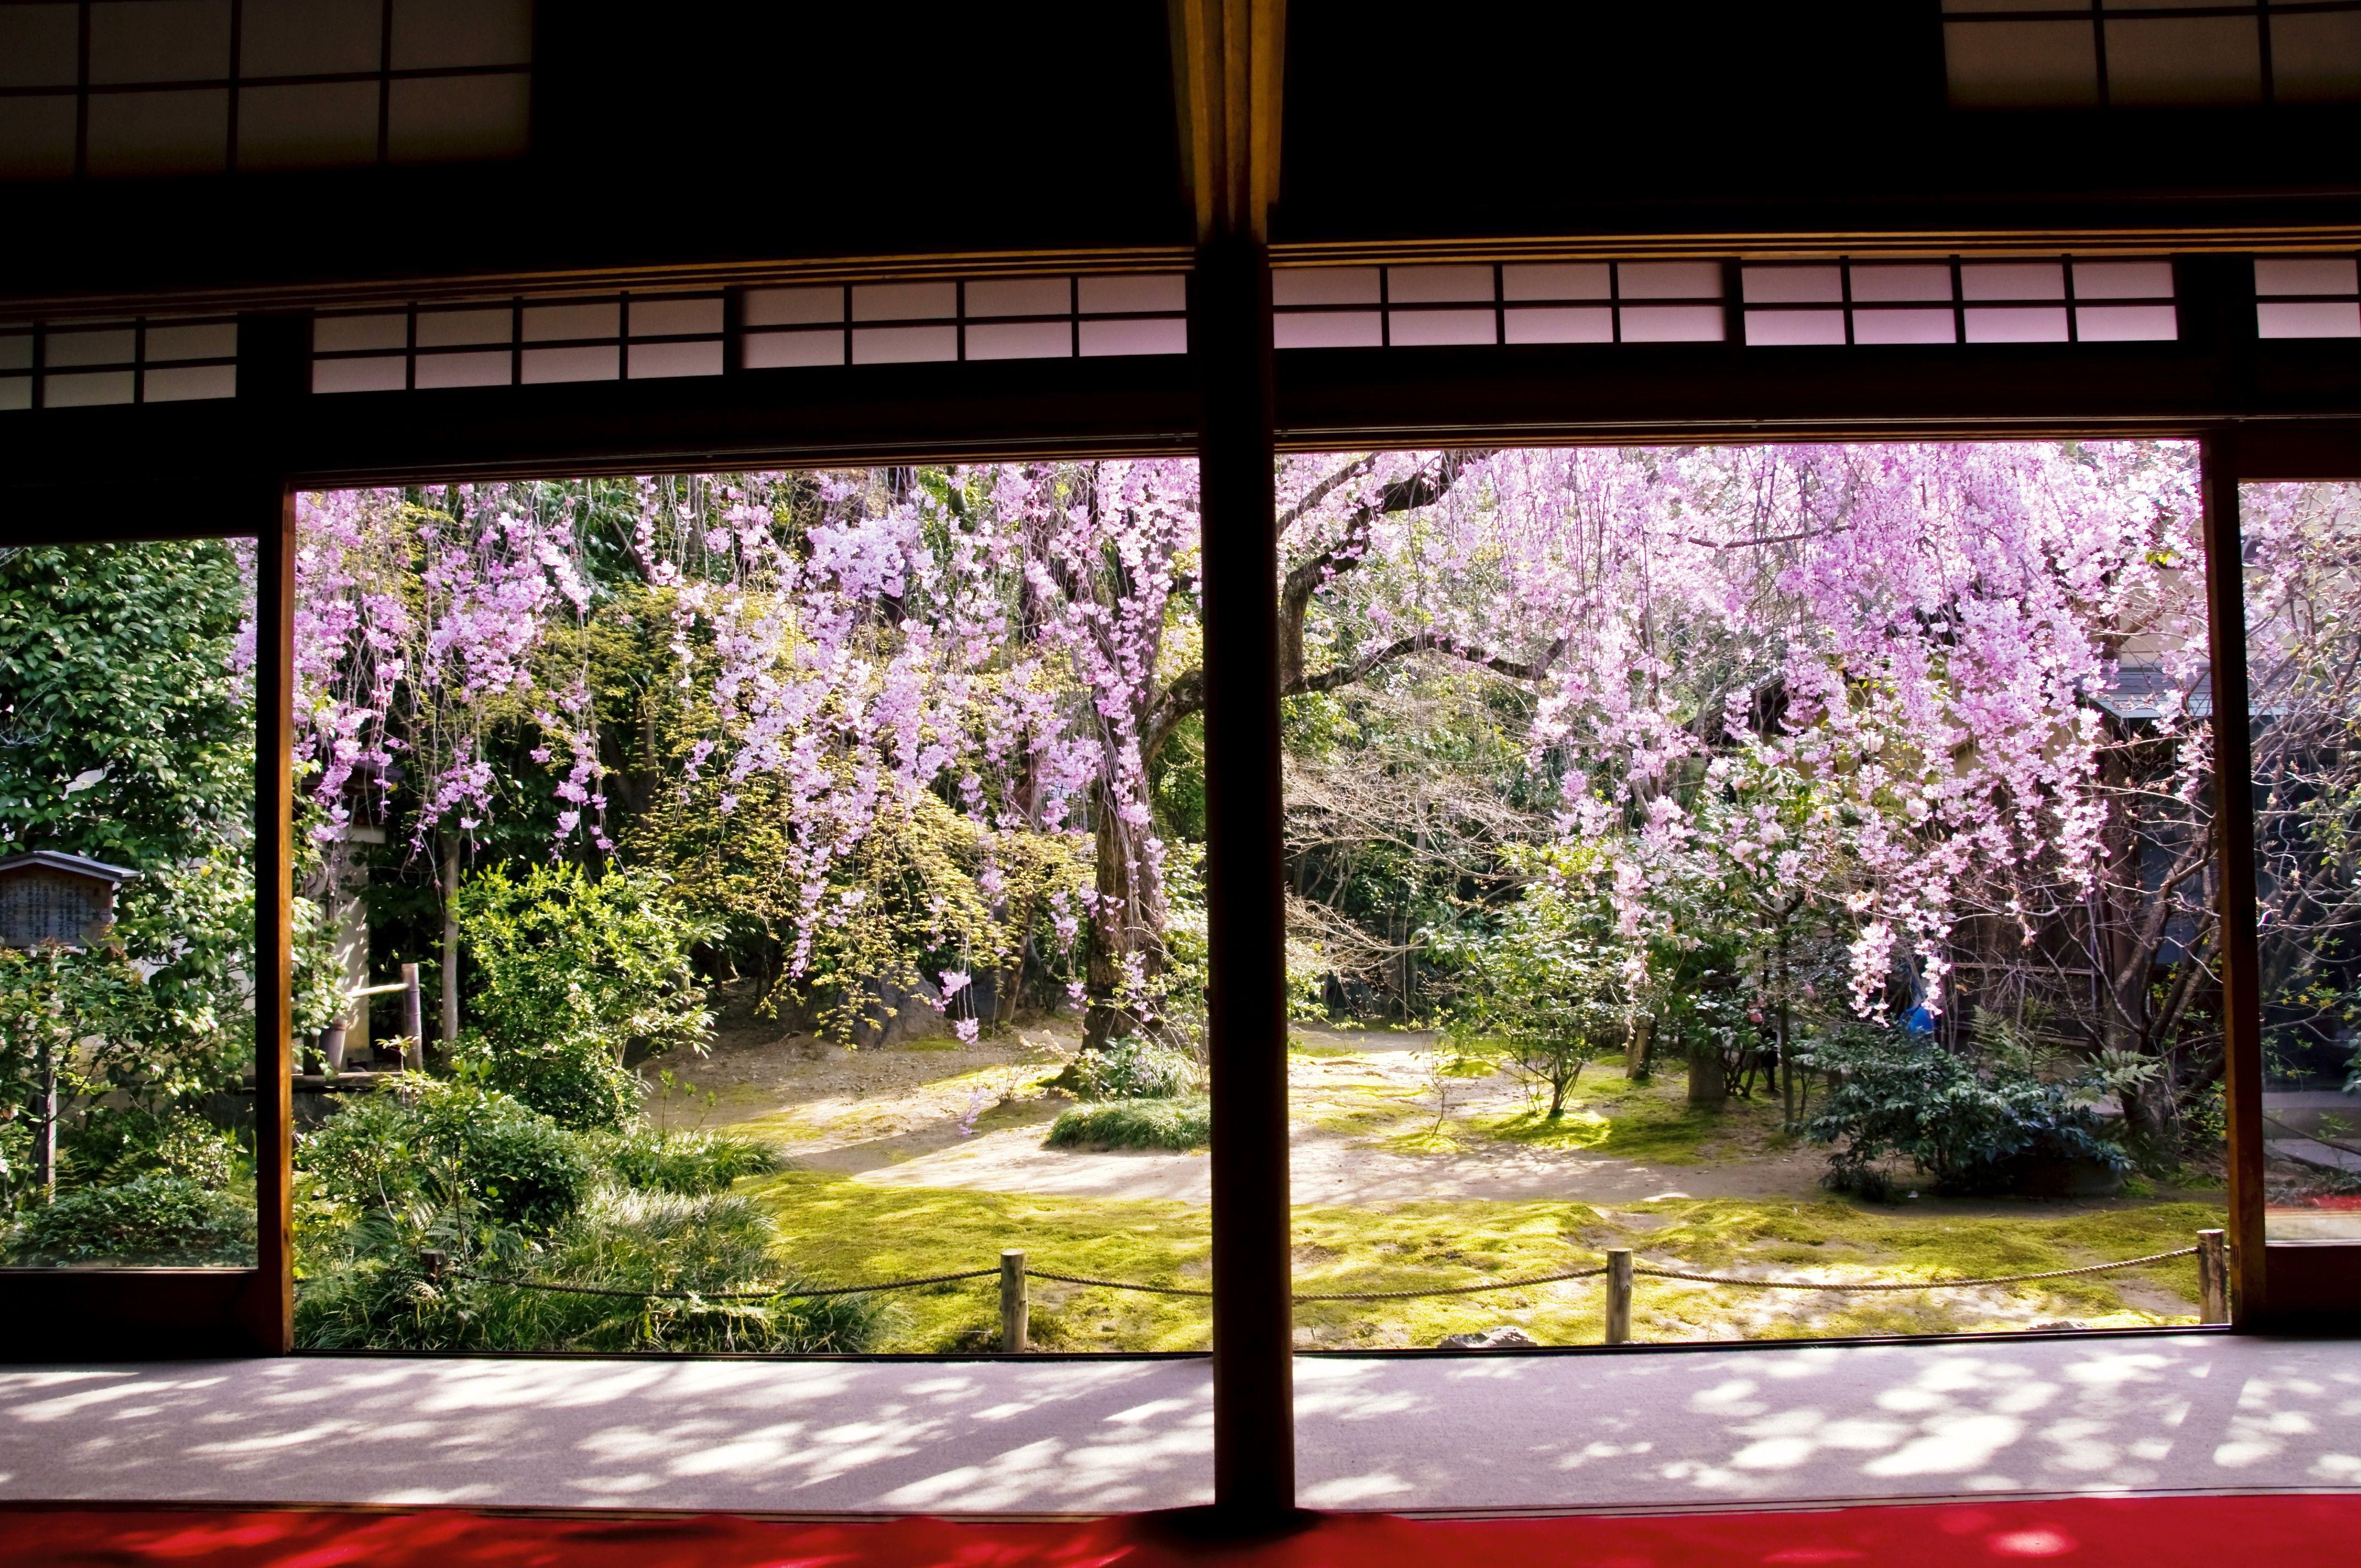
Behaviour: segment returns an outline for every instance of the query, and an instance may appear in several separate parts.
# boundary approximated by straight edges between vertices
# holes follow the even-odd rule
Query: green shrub
[[[229,1188],[237,1176],[243,1152],[233,1136],[197,1115],[184,1113],[170,1118],[152,1152],[159,1171],[185,1179],[209,1190],[219,1191]]]
[[[583,1149],[553,1123],[540,1116],[516,1115],[488,1124],[471,1125],[452,1140],[462,1151],[462,1168],[478,1203],[495,1223],[530,1230],[546,1229],[577,1209],[591,1187],[594,1171]]]
[[[1204,1100],[1129,1100],[1079,1106],[1063,1113],[1051,1126],[1047,1142],[1057,1147],[1116,1147],[1190,1149],[1210,1143],[1211,1122],[1210,1106]]]
[[[1133,1101],[1178,1099],[1200,1091],[1203,1083],[1203,1071],[1187,1053],[1136,1036],[1121,1036],[1097,1050],[1082,1052],[1060,1079],[1077,1098],[1088,1101]]]
[[[420,1131],[419,1117],[390,1084],[368,1096],[339,1096],[335,1112],[319,1129],[296,1135],[293,1166],[314,1179],[324,1199],[342,1206],[367,1210],[403,1201],[416,1190],[421,1171],[407,1146]]]
[[[555,1234],[529,1249],[476,1258],[466,1272],[493,1278],[429,1274],[418,1253],[385,1223],[357,1227],[344,1251],[307,1270],[297,1301],[297,1340],[304,1348],[510,1351],[729,1351],[803,1354],[863,1350],[875,1342],[885,1310],[875,1299],[858,1296],[798,1299],[782,1292],[743,1301],[715,1301],[710,1296],[803,1284],[773,1257],[775,1234],[769,1219],[747,1200],[725,1194],[687,1195],[603,1189]],[[531,1288],[525,1283],[704,1293],[695,1298],[588,1295]]]
[[[631,1189],[693,1195],[727,1190],[740,1178],[779,1170],[785,1162],[774,1146],[759,1140],[704,1131],[667,1131],[642,1125],[622,1133],[584,1135],[584,1146],[591,1159],[615,1180]]]
[[[1448,1035],[1458,1053],[1496,1056],[1521,1078],[1538,1101],[1546,1097],[1545,1121],[1562,1119],[1568,1093],[1590,1061],[1621,1047],[1635,1007],[1631,979],[1642,953],[1621,928],[1609,859],[1593,846],[1563,846],[1510,854],[1508,864],[1532,879],[1517,903],[1499,912],[1495,931],[1445,931],[1435,933],[1434,956],[1462,968],[1462,986]]]
[[[486,1067],[489,1080],[523,1104],[551,1118],[557,1125],[573,1130],[599,1130],[627,1126],[639,1113],[644,1087],[636,1075],[625,1069],[603,1042],[593,1042],[582,1048],[555,1040],[544,1048],[491,1057],[476,1054],[470,1041],[462,1041],[463,1058]]]
[[[134,1105],[91,1106],[61,1134],[60,1182],[66,1185],[120,1185],[149,1174],[181,1176],[209,1190],[225,1190],[246,1176],[251,1162],[235,1135],[192,1111],[171,1108],[159,1113]]]
[[[474,1024],[460,1041],[459,1058],[483,1070],[488,1082],[572,1129],[616,1129],[627,1124],[639,1102],[642,1083],[622,1066],[626,1047],[636,1039],[655,1051],[684,1044],[700,1047],[711,1023],[690,965],[690,948],[710,932],[683,911],[664,879],[646,872],[611,871],[595,879],[570,866],[537,866],[519,880],[494,870],[476,876],[459,893],[459,914],[479,983],[467,999]]]
[[[255,1254],[255,1212],[229,1195],[185,1177],[159,1172],[119,1184],[82,1187],[24,1214],[11,1239],[11,1260],[19,1264],[134,1263],[158,1265],[250,1264]]]
[[[298,1166],[318,1179],[324,1197],[359,1212],[397,1207],[422,1200],[438,1207],[456,1204],[496,1224],[544,1231],[570,1214],[587,1197],[596,1176],[588,1151],[551,1119],[507,1094],[469,1083],[407,1074],[359,1103],[350,1104],[299,1145]]]
[[[28,1118],[20,1115],[0,1120],[0,1216],[11,1212],[19,1196],[31,1190],[34,1136]]]
[[[1906,1156],[1945,1192],[1991,1191],[2011,1187],[2027,1163],[2084,1158],[2122,1172],[2132,1163],[2121,1146],[2104,1137],[2095,1111],[2070,1099],[2066,1087],[2040,1079],[2024,1066],[1999,1060],[1979,1064],[1927,1040],[1914,1040],[1898,1029],[1845,1028],[1812,1053],[1814,1066],[1833,1071],[1839,1080],[1806,1132],[1816,1143],[1842,1145],[1831,1157],[1828,1186],[1877,1197],[1887,1185],[1874,1163],[1891,1155]]]

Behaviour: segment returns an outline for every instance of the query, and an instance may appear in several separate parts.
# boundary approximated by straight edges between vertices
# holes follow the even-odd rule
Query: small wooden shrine
[[[0,947],[27,948],[51,943],[80,948],[102,938],[114,922],[115,889],[138,872],[74,854],[34,850],[0,858]]]

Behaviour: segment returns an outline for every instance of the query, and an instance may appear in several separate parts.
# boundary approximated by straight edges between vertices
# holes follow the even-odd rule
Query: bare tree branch
[[[1396,640],[1347,663],[1303,676],[1283,689],[1286,696],[1328,691],[1356,684],[1381,666],[1417,652],[1437,652],[1517,681],[1539,681],[1565,648],[1565,639],[1558,639],[1542,658],[1528,663],[1494,654],[1478,645],[1429,630]]]
[[[1433,505],[1450,490],[1463,473],[1490,453],[1443,453],[1407,476],[1384,487],[1375,498],[1355,508],[1336,541],[1289,570],[1282,585],[1279,610],[1279,683],[1282,695],[1300,695],[1351,684],[1387,662],[1422,649],[1449,652],[1517,679],[1534,679],[1548,663],[1528,667],[1477,650],[1462,653],[1428,634],[1411,639],[1357,662],[1358,674],[1325,671],[1311,685],[1303,670],[1303,630],[1311,602],[1320,585],[1357,565],[1378,517]],[[1152,761],[1182,720],[1203,708],[1204,677],[1201,666],[1178,675],[1154,701],[1143,735],[1145,757]],[[1319,481],[1277,520],[1281,532],[1337,489],[1369,471],[1374,455],[1353,460]]]

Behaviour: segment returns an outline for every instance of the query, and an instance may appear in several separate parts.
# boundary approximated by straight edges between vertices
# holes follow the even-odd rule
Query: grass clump
[[[756,1138],[700,1130],[664,1130],[642,1124],[621,1133],[588,1135],[583,1138],[591,1159],[628,1188],[692,1196],[724,1191],[743,1177],[772,1173],[783,1168],[784,1158],[774,1145]]]
[[[533,1242],[498,1234],[461,1258],[463,1271],[429,1269],[418,1242],[461,1239],[431,1223],[408,1235],[401,1216],[365,1221],[311,1268],[297,1299],[297,1343],[306,1348],[607,1352],[730,1351],[799,1354],[867,1349],[888,1309],[865,1297],[796,1298],[793,1291],[810,1283],[784,1274],[774,1256],[775,1227],[757,1205],[728,1193],[693,1195],[606,1187],[554,1233]],[[553,1284],[686,1295],[607,1296],[531,1288]],[[716,1300],[712,1297],[764,1290],[753,1300]]]
[[[1046,1138],[1050,1146],[1074,1148],[1137,1148],[1185,1150],[1204,1146],[1210,1143],[1211,1113],[1208,1101],[1193,1100],[1118,1100],[1075,1107],[1060,1114]]]
[[[1099,1050],[1082,1052],[1060,1076],[1060,1083],[1082,1101],[1180,1100],[1203,1091],[1205,1076],[1203,1068],[1189,1053],[1136,1036],[1114,1038]]]

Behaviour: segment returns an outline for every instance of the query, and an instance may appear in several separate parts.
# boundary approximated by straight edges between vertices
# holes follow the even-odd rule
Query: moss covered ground
[[[1444,1056],[1414,1073],[1405,1071],[1399,1055],[1390,1061],[1332,1047],[1298,1047],[1295,1054],[1316,1058],[1323,1069],[1315,1081],[1299,1084],[1294,1094],[1296,1118],[1333,1133],[1406,1155],[1452,1153],[1492,1141],[1681,1167],[1750,1157],[1769,1148],[1794,1146],[1779,1131],[1779,1107],[1765,1099],[1736,1100],[1701,1110],[1687,1103],[1685,1079],[1675,1072],[1633,1081],[1614,1058],[1590,1065],[1576,1081],[1558,1118],[1553,1119],[1504,1073],[1479,1058]]]
[[[1646,1265],[1824,1280],[1974,1277],[2068,1267],[2178,1248],[2223,1218],[2217,1206],[2191,1201],[2105,1206],[1922,1204],[1881,1207],[1832,1199],[1814,1202],[1665,1199],[1604,1209],[1576,1202],[1442,1201],[1378,1207],[1300,1206],[1293,1221],[1299,1291],[1392,1290],[1556,1272],[1593,1263],[1607,1245],[1630,1245]],[[1023,1247],[1032,1269],[1203,1288],[1208,1266],[1207,1210],[1177,1201],[1056,1197],[881,1186],[815,1172],[787,1172],[741,1183],[778,1221],[783,1256],[807,1278],[841,1283],[994,1266],[1003,1247]],[[2194,1321],[2197,1285],[2192,1259],[2103,1275],[1967,1291],[1859,1294],[1752,1290],[1642,1279],[1635,1296],[1634,1337],[1656,1341],[1972,1331],[2059,1323],[2131,1327]],[[1297,1312],[1299,1342],[1309,1347],[1430,1346],[1445,1334],[1513,1322],[1544,1343],[1596,1343],[1600,1334],[1603,1286],[1595,1278],[1463,1298],[1394,1302],[1303,1304]],[[1042,1282],[1033,1286],[1034,1341],[1046,1349],[1203,1350],[1210,1321],[1205,1301]],[[989,1350],[996,1341],[997,1307],[993,1280],[894,1293],[884,1351]]]

